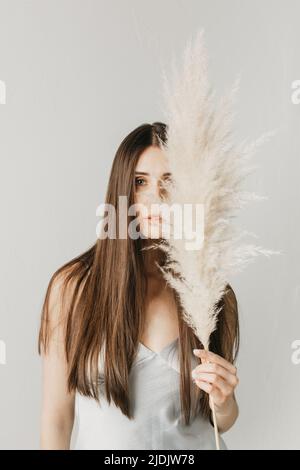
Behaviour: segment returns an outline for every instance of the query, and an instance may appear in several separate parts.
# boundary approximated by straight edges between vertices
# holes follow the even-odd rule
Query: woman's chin
[[[142,233],[143,237],[149,239],[155,239],[155,240],[163,238],[162,237],[162,231],[160,227],[152,227],[151,230],[144,230]]]

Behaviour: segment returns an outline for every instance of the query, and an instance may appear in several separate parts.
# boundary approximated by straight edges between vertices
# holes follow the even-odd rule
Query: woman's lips
[[[159,223],[157,222],[162,222],[162,218],[159,216],[149,216],[151,217],[147,217],[146,220],[149,220],[150,222]]]

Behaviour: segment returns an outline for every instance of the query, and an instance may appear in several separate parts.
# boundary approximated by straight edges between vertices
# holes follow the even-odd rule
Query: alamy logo
[[[0,80],[0,104],[6,104],[6,85],[4,81]]]
[[[4,341],[2,340],[0,340],[0,365],[5,365],[6,363],[6,345]]]
[[[139,225],[148,221],[149,225],[150,236],[155,238],[159,230],[163,238],[168,239],[172,237],[177,240],[184,240],[186,249],[189,250],[197,250],[201,249],[204,239],[204,204],[198,204],[187,203],[170,205],[166,203],[157,204],[151,204],[150,207],[140,203],[133,204],[128,207],[127,202],[127,196],[119,196],[118,207],[118,214],[113,204],[104,203],[99,205],[96,210],[96,216],[100,217],[101,219],[96,228],[96,232],[97,238],[102,239],[110,238],[111,239],[125,239],[128,237],[135,240],[144,237]],[[128,225],[128,216],[136,217]]]
[[[291,345],[291,348],[294,349],[293,354],[292,352],[291,360],[293,364],[298,365],[300,364],[300,340],[294,340]]]
[[[300,80],[294,80],[291,85],[292,90],[294,90],[291,96],[291,100],[293,104],[300,104]]]

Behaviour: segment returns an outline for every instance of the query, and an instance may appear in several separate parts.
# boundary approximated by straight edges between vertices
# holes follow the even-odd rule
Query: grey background
[[[210,59],[210,75],[219,95],[228,88],[239,71],[242,79],[237,105],[236,134],[238,138],[254,139],[267,129],[280,128],[279,133],[259,151],[254,161],[261,167],[248,181],[249,189],[269,197],[267,201],[253,203],[245,208],[241,220],[245,228],[257,234],[259,244],[266,248],[281,250],[283,254],[269,259],[261,257],[232,281],[240,305],[241,348],[237,365],[240,382],[237,392],[241,415],[233,428],[223,436],[230,449],[300,449],[299,404],[300,365],[293,364],[291,342],[300,338],[299,197],[300,106],[291,102],[291,83],[300,78],[299,46],[300,42],[300,1],[250,0],[239,1],[145,0],[71,0],[0,0],[0,80],[5,81],[7,89],[6,104],[0,104],[0,125],[1,254],[0,339],[6,342],[7,358],[6,365],[0,365],[0,449],[37,449],[39,445],[39,423],[41,396],[41,365],[37,350],[37,336],[43,296],[51,274],[63,263],[83,251],[95,240],[96,208],[103,201],[112,159],[121,140],[140,123],[163,119],[160,108],[160,64],[168,65],[172,53],[181,53],[188,36],[204,26]]]

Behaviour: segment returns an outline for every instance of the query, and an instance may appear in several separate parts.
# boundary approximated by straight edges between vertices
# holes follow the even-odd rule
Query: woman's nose
[[[148,202],[148,203],[155,204],[159,204],[162,202],[163,198],[163,193],[159,187],[155,187],[150,189],[149,190],[146,194],[146,198]]]
[[[161,205],[163,201],[162,202],[161,194],[159,188],[153,188],[148,188],[148,191],[145,192],[140,200],[143,206],[143,213],[145,217],[160,215],[160,205]]]

